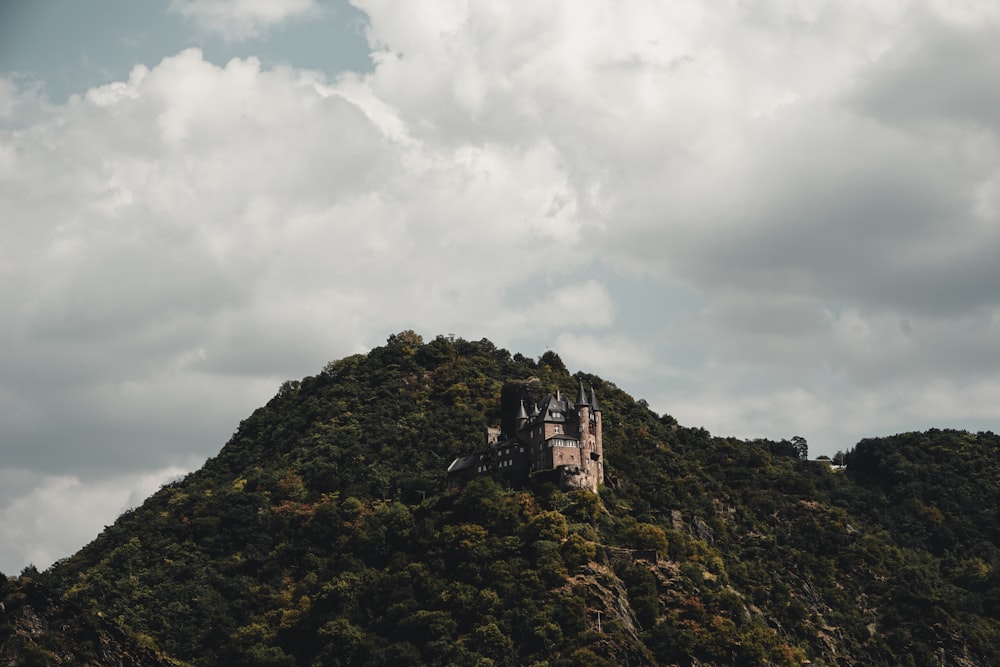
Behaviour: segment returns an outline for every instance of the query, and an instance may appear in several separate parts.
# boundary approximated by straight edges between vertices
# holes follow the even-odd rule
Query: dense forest
[[[405,331],[370,352],[331,362],[317,375],[283,384],[273,399],[242,422],[227,445],[201,469],[163,488],[76,554],[47,570],[0,578],[0,664],[157,665],[802,665],[1000,665],[1000,438],[993,434],[935,430],[862,440],[844,454],[845,467],[807,459],[804,439],[743,441],[681,426],[601,377],[570,372],[552,351],[535,360],[480,342],[443,337],[427,342]],[[480,445],[485,427],[500,423],[503,388],[528,379],[545,391],[573,392],[581,380],[599,394],[603,409],[606,482],[597,495],[537,480],[517,485],[485,475],[460,486],[449,485],[445,472],[451,459]]]

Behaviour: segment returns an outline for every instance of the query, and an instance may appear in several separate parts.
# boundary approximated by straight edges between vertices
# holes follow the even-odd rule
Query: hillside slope
[[[996,516],[1000,491],[997,435],[934,431],[863,441],[849,453],[846,473],[800,458],[793,442],[739,441],[679,426],[596,375],[570,375],[555,353],[534,361],[481,342],[441,337],[427,343],[405,331],[369,353],[332,362],[319,375],[284,384],[274,398],[242,423],[228,444],[200,470],[160,490],[141,507],[124,515],[86,548],[36,579],[59,602],[125,629],[152,650],[196,665],[635,665],[652,664],[977,665],[1000,664],[1000,552]],[[579,380],[593,386],[603,405],[607,482],[599,497],[585,492],[564,493],[547,483],[511,489],[487,477],[450,489],[444,473],[452,457],[481,443],[485,425],[500,423],[503,387],[529,378],[538,390],[572,392]],[[17,594],[22,584],[11,581],[6,596]]]

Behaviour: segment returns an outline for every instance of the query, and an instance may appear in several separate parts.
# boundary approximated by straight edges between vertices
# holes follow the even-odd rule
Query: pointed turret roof
[[[528,417],[527,413],[525,409],[524,402],[525,401],[521,400],[519,406],[517,413],[515,417],[516,420],[527,419]]]
[[[591,385],[590,392],[590,403],[592,411],[600,413],[601,409],[593,387]]]
[[[583,406],[588,404],[585,393],[584,387],[581,379],[579,382],[579,388],[576,403],[577,407]]]

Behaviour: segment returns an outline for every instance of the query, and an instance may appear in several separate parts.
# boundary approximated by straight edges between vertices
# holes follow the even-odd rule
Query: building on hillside
[[[596,492],[604,479],[602,424],[602,412],[593,388],[587,394],[581,381],[575,403],[563,398],[560,392],[548,395],[538,404],[527,409],[522,400],[514,418],[514,434],[504,435],[499,428],[487,428],[486,443],[474,452],[455,459],[448,468],[449,480],[458,481],[482,474],[498,474],[514,481],[525,481],[534,475],[545,472],[557,472],[560,486],[566,489],[582,488]]]

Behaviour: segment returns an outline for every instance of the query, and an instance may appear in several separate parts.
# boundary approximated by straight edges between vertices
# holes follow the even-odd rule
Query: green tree
[[[808,458],[808,444],[805,438],[798,436],[794,436],[791,440],[794,449],[798,458],[805,460]]]
[[[654,524],[646,523],[639,523],[629,528],[626,534],[626,538],[631,546],[636,549],[643,549],[654,550],[661,554],[665,555],[668,553],[669,545],[666,535],[662,528]]]

